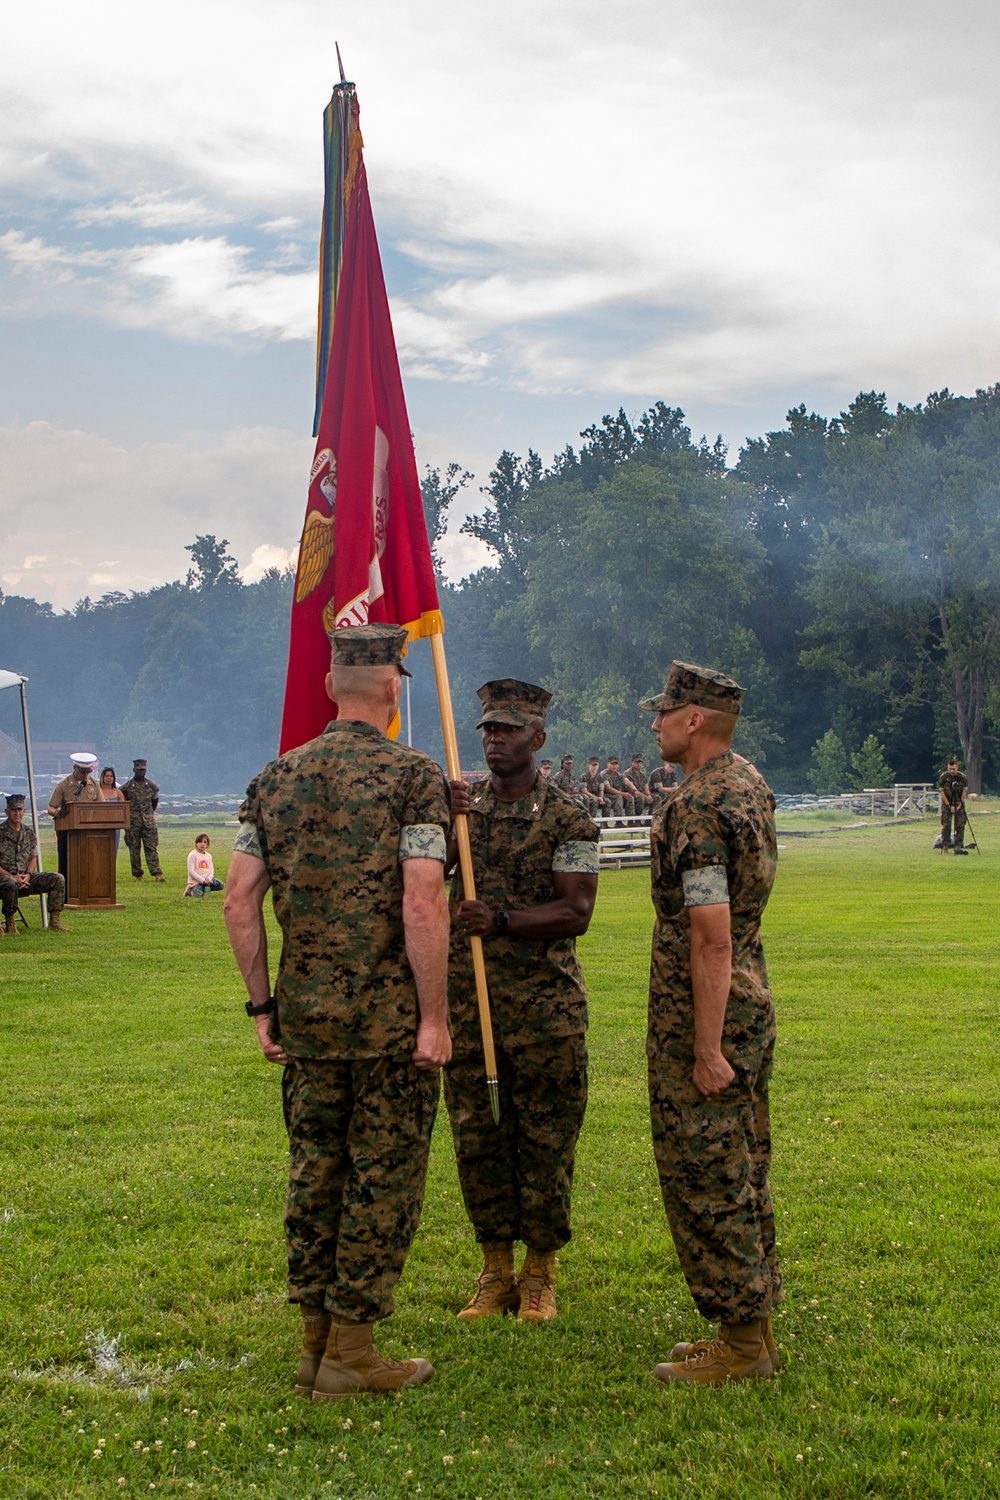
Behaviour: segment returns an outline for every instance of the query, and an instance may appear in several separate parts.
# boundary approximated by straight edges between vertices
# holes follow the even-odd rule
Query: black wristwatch
[[[265,1014],[273,1013],[276,1009],[276,999],[272,995],[268,1000],[258,1005],[254,1005],[249,999],[245,1004],[245,1008],[247,1015],[253,1017]]]
[[[509,911],[501,909],[495,909],[493,912],[494,923],[498,935],[506,934],[510,930],[511,917]]]

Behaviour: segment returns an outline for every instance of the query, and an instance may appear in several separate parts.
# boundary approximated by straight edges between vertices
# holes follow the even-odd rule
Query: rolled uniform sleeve
[[[241,826],[234,842],[233,852],[243,853],[262,860],[266,859],[263,837],[261,812],[257,777],[248,785],[246,797],[239,807],[238,815]]]
[[[684,895],[684,903],[686,907],[729,904],[728,876],[724,866],[715,864],[703,868],[684,870],[681,877]]]
[[[571,840],[557,846],[554,851],[551,866],[553,873],[599,874],[599,856],[598,843],[593,840]]]
[[[446,837],[450,826],[450,802],[447,784],[441,769],[431,763],[420,767],[414,777],[402,811],[399,845],[399,862],[417,858],[438,860],[444,865],[447,861]]]
[[[447,851],[446,836],[442,826],[435,824],[414,824],[404,826],[401,832],[399,847],[399,862],[411,859],[433,859],[445,864],[447,860]]]
[[[730,859],[729,834],[720,812],[708,798],[698,798],[685,808],[683,815],[673,819],[670,827],[669,860],[682,882],[684,907],[730,903],[727,868]]]

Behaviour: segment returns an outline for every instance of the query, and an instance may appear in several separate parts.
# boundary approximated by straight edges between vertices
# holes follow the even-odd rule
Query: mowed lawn
[[[773,1095],[776,1195],[788,1297],[775,1323],[786,1366],[779,1380],[719,1390],[665,1389],[650,1373],[676,1338],[701,1334],[672,1251],[652,1166],[644,1087],[644,1013],[650,918],[647,870],[604,874],[593,928],[581,946],[591,994],[592,1093],[578,1158],[574,1240],[559,1257],[559,1320],[539,1329],[506,1318],[471,1327],[455,1322],[479,1264],[460,1201],[445,1111],[439,1117],[425,1211],[392,1319],[380,1336],[386,1353],[427,1355],[439,1373],[428,1388],[318,1408],[292,1396],[299,1319],[285,1303],[281,1222],[285,1157],[277,1070],[262,1063],[225,940],[220,898],[183,901],[183,863],[193,829],[166,829],[161,842],[169,884],[132,883],[121,851],[121,912],[69,915],[70,935],[40,933],[37,901],[26,902],[30,933],[0,942],[3,1090],[0,1204],[0,1496],[396,1497],[751,1496],[979,1496],[996,1492],[1000,1476],[997,1067],[999,818],[980,817],[983,857],[934,854],[934,824],[799,839],[783,834],[779,877],[764,929],[781,1030]],[[214,827],[213,854],[223,876],[233,829]]]

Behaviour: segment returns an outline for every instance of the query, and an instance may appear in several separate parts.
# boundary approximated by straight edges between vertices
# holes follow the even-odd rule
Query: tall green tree
[[[802,661],[814,671],[830,673],[855,699],[898,715],[917,702],[933,706],[949,698],[972,790],[980,791],[992,685],[1000,672],[1000,391],[993,389],[969,401],[942,394],[885,422],[839,433],[830,458],[829,484],[832,516],[819,543],[804,592],[816,614],[804,633],[809,642]]]

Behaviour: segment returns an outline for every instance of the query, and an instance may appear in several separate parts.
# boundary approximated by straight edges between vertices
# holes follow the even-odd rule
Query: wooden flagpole
[[[470,941],[484,1054],[486,1078],[492,1116],[497,1125],[500,1119],[498,1080],[482,939],[477,935],[470,935]],[[440,633],[434,633],[430,639],[448,775],[451,780],[461,780],[461,770],[443,637]],[[475,884],[467,817],[458,814],[454,820],[465,899],[476,900]]]

